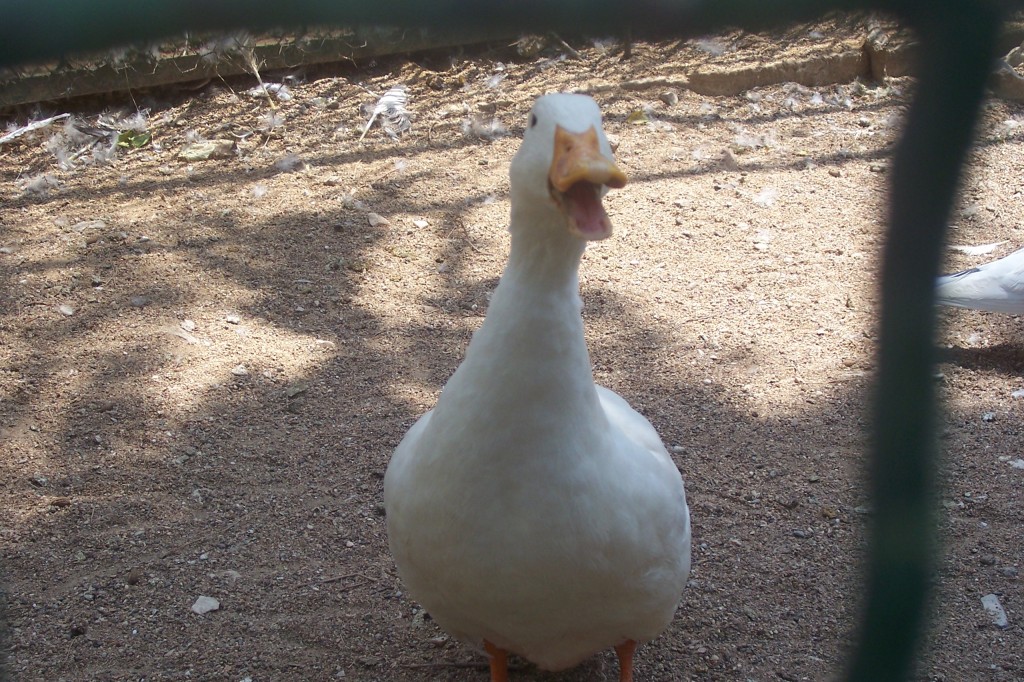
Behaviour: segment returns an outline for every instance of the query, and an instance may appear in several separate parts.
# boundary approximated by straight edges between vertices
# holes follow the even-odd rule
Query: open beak
[[[627,182],[626,176],[611,160],[601,153],[597,131],[594,126],[581,133],[572,133],[556,125],[553,158],[549,173],[549,182],[552,195],[568,217],[570,229],[579,237],[588,240],[600,240],[612,235],[612,226],[600,200],[605,188],[623,188]]]

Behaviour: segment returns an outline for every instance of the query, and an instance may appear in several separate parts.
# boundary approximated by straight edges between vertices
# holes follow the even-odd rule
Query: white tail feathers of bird
[[[936,282],[936,298],[939,305],[1013,314],[1024,314],[1024,249],[1020,249],[1003,258],[959,272],[940,276]]]

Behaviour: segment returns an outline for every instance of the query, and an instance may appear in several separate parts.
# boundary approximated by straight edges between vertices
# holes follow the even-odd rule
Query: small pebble
[[[150,300],[148,297],[139,295],[131,297],[129,302],[132,307],[141,308],[149,304]]]
[[[241,320],[240,316],[233,314],[229,314],[225,317],[225,321],[229,324],[237,325],[240,324]]]
[[[287,388],[285,393],[288,398],[291,399],[295,398],[307,392],[309,387],[307,382],[299,382]]]
[[[995,412],[987,412],[982,415],[982,420],[986,422],[991,422],[995,421],[996,417]]]
[[[75,308],[69,305],[65,304],[61,304],[58,309],[61,314],[65,316],[72,316],[75,312]]]
[[[178,158],[191,162],[216,158],[227,158],[234,155],[235,145],[234,140],[226,139],[215,139],[213,140],[205,140],[192,143],[183,148],[178,154]]]
[[[77,232],[82,232],[88,230],[102,230],[106,228],[106,223],[101,220],[92,220],[88,221],[82,221],[75,224],[70,228]]]
[[[828,172],[829,175],[837,178],[842,177],[842,173],[841,169],[835,168],[830,168]]]
[[[218,600],[214,598],[206,596],[199,596],[190,609],[198,615],[203,615],[212,611],[218,610],[220,608],[220,604]]]
[[[274,168],[282,172],[294,172],[304,170],[308,167],[305,161],[295,153],[289,153],[274,163]]]
[[[191,332],[195,331],[196,327],[196,323],[189,319],[187,319],[180,322],[179,325],[181,329],[187,332]]]
[[[231,373],[236,376],[245,376],[249,373],[247,369],[244,364],[240,364],[231,369]]]
[[[426,220],[416,220],[412,222],[414,226],[421,229],[425,228],[429,226],[429,222]]]
[[[983,607],[990,617],[993,624],[1000,629],[1006,629],[1009,625],[1007,617],[1004,609],[999,600],[998,596],[994,594],[988,594],[981,598]]]
[[[998,569],[998,572],[1005,577],[1012,578],[1018,577],[1019,573],[1018,568],[1010,566],[1006,566]]]
[[[371,227],[386,226],[390,224],[388,220],[382,216],[373,212],[367,213],[367,221]]]
[[[792,531],[792,535],[797,538],[804,539],[809,538],[809,534],[807,531],[800,529],[796,529]]]

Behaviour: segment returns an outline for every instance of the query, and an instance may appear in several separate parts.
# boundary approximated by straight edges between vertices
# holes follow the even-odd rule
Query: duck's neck
[[[580,304],[578,271],[586,243],[569,234],[563,225],[541,226],[520,226],[521,221],[513,219],[509,260],[495,296],[503,289],[510,289],[526,297],[536,297],[553,306],[567,303],[575,308],[575,314],[571,316],[578,322]]]
[[[600,419],[600,410],[584,336],[578,285],[578,267],[586,244],[568,234],[564,226],[523,223],[524,217],[513,214],[512,245],[508,264],[492,297],[484,323],[474,336],[464,361],[444,391],[464,395],[466,402],[459,398],[460,409],[472,410],[483,416],[500,417],[504,414],[533,424],[520,424],[522,428],[542,429],[554,417],[572,420]]]

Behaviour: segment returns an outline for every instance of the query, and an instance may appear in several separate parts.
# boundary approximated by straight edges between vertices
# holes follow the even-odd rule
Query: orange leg
[[[497,647],[488,641],[484,639],[484,647],[490,658],[490,662],[491,682],[508,682],[507,655],[506,651]]]
[[[633,682],[633,677],[632,673],[633,665],[633,657],[637,644],[635,640],[626,640],[623,644],[616,646],[615,649],[620,665],[620,682]]]

